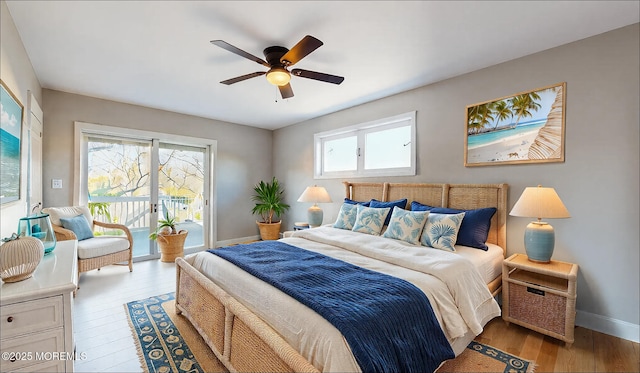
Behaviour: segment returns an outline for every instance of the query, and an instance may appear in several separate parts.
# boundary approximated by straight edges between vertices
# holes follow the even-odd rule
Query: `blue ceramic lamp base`
[[[309,227],[318,227],[322,225],[323,219],[323,210],[316,204],[315,204],[308,209],[308,219]]]
[[[528,257],[530,261],[547,263],[551,261],[551,257],[553,253],[555,241],[555,235],[553,227],[549,223],[536,221],[528,224],[526,228],[524,237],[525,249]]]

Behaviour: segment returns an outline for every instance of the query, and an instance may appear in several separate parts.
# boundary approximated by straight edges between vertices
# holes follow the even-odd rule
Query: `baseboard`
[[[239,244],[249,242],[260,240],[260,236],[258,235],[254,235],[256,236],[251,236],[220,241],[217,241],[215,247],[222,247],[226,246]]]
[[[640,343],[640,325],[631,323],[624,321],[583,311],[577,310],[576,315],[576,325],[624,339],[638,343]]]

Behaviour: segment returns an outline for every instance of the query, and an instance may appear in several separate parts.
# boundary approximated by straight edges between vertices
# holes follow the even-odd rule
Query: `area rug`
[[[532,361],[525,360],[490,346],[474,341],[472,341],[462,353],[454,359],[445,362],[437,371],[437,373],[460,372],[479,372],[514,373],[530,373],[534,372],[535,363]]]
[[[226,368],[217,359],[192,325],[182,316],[176,315],[174,292],[137,301],[129,302],[125,306],[143,370],[148,373],[213,372],[227,372]],[[535,365],[532,361],[525,360],[487,345],[472,341],[461,355],[454,359],[446,362],[438,369],[437,373],[459,372],[498,373],[532,373]]]
[[[174,373],[187,372],[191,373],[208,372],[227,372],[227,370],[211,351],[198,333],[186,318],[175,313],[175,293],[166,294],[127,303],[125,309],[127,313],[143,371],[147,373]]]

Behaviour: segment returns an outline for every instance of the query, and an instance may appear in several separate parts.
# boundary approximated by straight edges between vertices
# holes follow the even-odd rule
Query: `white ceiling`
[[[639,22],[640,1],[269,1],[6,1],[42,87],[268,129],[275,129],[574,41]],[[290,48],[309,33],[325,44],[298,63],[294,67],[344,76],[345,80],[340,86],[293,76],[291,83],[295,97],[284,101],[263,76],[227,86],[218,81],[257,71],[266,71],[265,67],[210,44],[210,40],[220,39],[263,59],[262,51],[266,46],[279,45]]]

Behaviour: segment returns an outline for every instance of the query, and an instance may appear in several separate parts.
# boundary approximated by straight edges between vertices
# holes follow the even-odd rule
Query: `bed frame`
[[[185,316],[197,330],[219,360],[232,372],[320,372],[283,339],[275,330],[192,266],[193,257],[176,258],[176,312]],[[409,204],[414,201],[433,206],[466,209],[496,207],[497,211],[492,219],[488,242],[501,246],[506,253],[507,184],[437,184],[415,183],[362,183],[344,182],[347,198],[360,201],[367,201],[373,198],[382,201],[390,201],[406,197]],[[487,285],[494,296],[501,291],[501,275]]]

